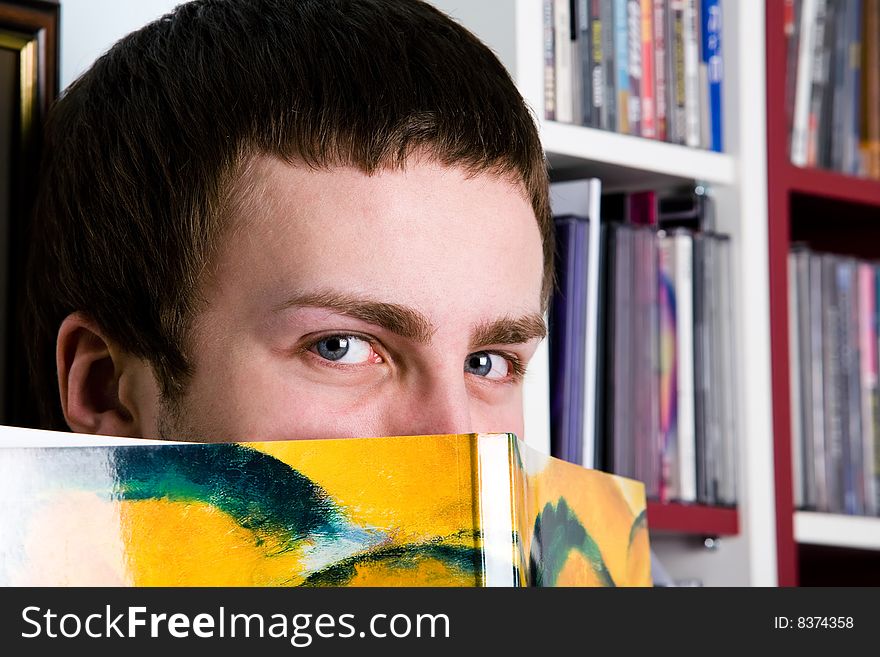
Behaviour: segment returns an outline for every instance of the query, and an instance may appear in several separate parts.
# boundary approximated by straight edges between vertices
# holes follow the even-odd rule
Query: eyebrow
[[[478,325],[475,330],[471,342],[470,349],[477,349],[484,346],[496,344],[522,344],[537,338],[545,338],[547,331],[543,317],[539,314],[535,313],[519,318],[507,317]]]
[[[272,309],[274,313],[293,308],[309,307],[324,308],[340,314],[375,325],[408,339],[425,344],[431,340],[436,328],[425,315],[410,307],[377,300],[359,295],[335,291],[319,291],[295,295]],[[471,340],[471,349],[494,344],[518,344],[546,336],[547,330],[543,317],[538,312],[518,318],[506,317],[476,325]]]
[[[408,339],[421,343],[428,343],[436,330],[428,318],[416,310],[402,305],[384,302],[353,294],[331,291],[325,291],[297,295],[274,307],[274,311],[278,312],[286,309],[302,307],[314,307],[330,309],[337,313],[375,325]]]

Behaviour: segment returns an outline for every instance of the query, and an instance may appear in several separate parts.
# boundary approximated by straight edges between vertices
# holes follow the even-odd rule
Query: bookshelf
[[[880,181],[857,178],[832,171],[795,167],[789,159],[785,100],[786,50],[783,36],[784,2],[766,2],[768,207],[769,211],[768,232],[774,445],[778,580],[779,585],[872,583],[863,574],[871,570],[880,571],[880,518],[862,517],[798,511],[794,507],[791,435],[791,413],[787,300],[788,284],[787,257],[792,241],[803,241],[820,250],[873,258],[880,256]]]
[[[653,549],[675,579],[700,579],[704,585],[771,586],[777,584],[775,519],[770,354],[770,301],[768,283],[767,160],[765,129],[766,88],[763,34],[765,17],[763,3],[722,0],[724,75],[724,153],[717,153],[572,125],[543,120],[544,73],[543,68],[542,0],[432,0],[434,4],[472,30],[499,55],[537,116],[553,179],[596,176],[603,180],[603,191],[658,187],[685,182],[709,183],[716,197],[719,228],[731,236],[733,267],[735,350],[738,363],[736,396],[739,413],[738,508],[734,510],[675,504],[651,504],[648,510]],[[714,549],[707,550],[705,538],[719,538]],[[526,417],[531,412],[526,398]]]

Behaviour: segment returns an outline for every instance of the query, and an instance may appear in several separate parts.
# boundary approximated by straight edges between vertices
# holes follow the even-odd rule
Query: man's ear
[[[150,366],[143,360],[123,350],[88,316],[79,311],[66,316],[59,329],[56,347],[56,361],[62,409],[67,423],[73,432],[128,437],[143,437],[154,432],[145,424],[154,418],[159,399],[158,388]]]

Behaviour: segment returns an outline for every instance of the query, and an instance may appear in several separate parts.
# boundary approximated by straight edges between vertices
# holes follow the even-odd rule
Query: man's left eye
[[[509,376],[510,370],[510,364],[508,360],[499,354],[487,352],[478,352],[469,355],[466,360],[464,368],[466,372],[479,376],[492,379],[503,379]]]

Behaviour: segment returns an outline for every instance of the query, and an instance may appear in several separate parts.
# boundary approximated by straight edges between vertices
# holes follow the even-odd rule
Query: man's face
[[[158,411],[154,433],[167,438],[235,441],[476,432],[522,432],[522,373],[541,337],[542,244],[536,218],[521,188],[491,173],[473,174],[425,160],[411,160],[404,171],[383,170],[369,177],[355,168],[309,169],[266,157],[257,160],[219,253],[203,285],[204,309],[197,317],[190,336],[192,376],[175,412]]]

